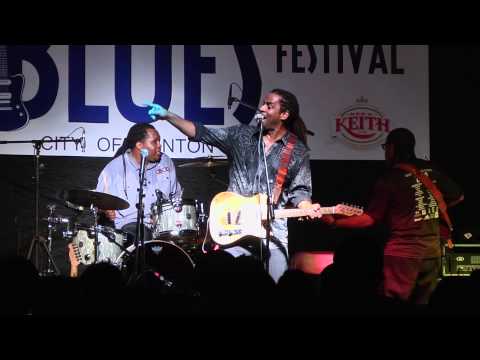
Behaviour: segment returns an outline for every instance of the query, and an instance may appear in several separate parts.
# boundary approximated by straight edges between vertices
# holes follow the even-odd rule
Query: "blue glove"
[[[154,120],[156,120],[156,116],[160,117],[161,118],[165,117],[168,113],[168,111],[160,105],[152,103],[145,103],[146,107],[147,106],[152,108],[148,111],[148,115]]]

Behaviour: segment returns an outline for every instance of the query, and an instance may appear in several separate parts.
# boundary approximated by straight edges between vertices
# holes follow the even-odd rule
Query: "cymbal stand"
[[[49,210],[49,216],[47,220],[48,226],[48,234],[46,243],[48,258],[47,268],[42,275],[48,276],[53,275],[53,273],[59,274],[59,271],[51,255],[52,249],[52,234],[56,229],[56,223],[64,222],[64,218],[57,218],[55,215],[55,210],[56,206],[54,204],[50,204],[46,206]],[[54,267],[55,271],[51,268]]]
[[[34,164],[35,168],[35,201],[34,228],[34,235],[31,243],[29,249],[27,256],[27,260],[30,260],[32,255],[33,249],[38,244],[43,248],[48,258],[48,263],[54,266],[56,275],[60,275],[61,274],[53,259],[53,258],[49,249],[45,243],[47,241],[39,235],[39,199],[40,173],[39,171],[40,165],[39,161],[40,157],[40,149],[44,142],[52,142],[48,140],[32,140],[35,151],[35,160]],[[35,261],[34,263],[38,270],[40,275],[49,275],[49,269],[46,270],[46,272],[40,271],[39,267],[38,256],[38,252],[35,252]]]
[[[40,149],[44,143],[57,143],[59,140],[34,139],[36,140],[0,141],[0,144],[9,144],[32,143],[34,148],[34,154],[35,158],[34,162],[35,174],[35,196],[34,219],[34,232],[27,256],[27,260],[31,260],[32,253],[35,246],[39,244],[46,253],[51,263],[55,268],[57,275],[60,275],[58,268],[54,262],[48,248],[45,243],[47,240],[39,235],[39,206],[40,170],[39,172],[40,164]],[[38,253],[36,250],[34,265],[42,276],[43,272],[39,268]],[[62,142],[73,142],[77,144],[80,142],[80,139],[75,139],[63,139]]]
[[[98,255],[99,250],[98,231],[98,221],[97,216],[98,212],[98,208],[92,204],[90,206],[90,210],[92,211],[94,220],[94,264],[96,264],[98,260],[99,256]]]
[[[197,214],[197,228],[198,226],[197,236],[203,236],[205,231],[207,231],[206,226],[207,216],[204,211],[204,203],[199,201],[195,198],[195,207]]]

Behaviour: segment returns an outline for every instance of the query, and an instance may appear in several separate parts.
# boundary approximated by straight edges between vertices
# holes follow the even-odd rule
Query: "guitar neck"
[[[307,216],[311,213],[311,209],[278,209],[280,210],[275,210],[275,217],[280,218],[302,217]],[[321,207],[319,211],[323,214],[321,215],[330,214],[335,214],[335,208],[334,206],[332,207]]]

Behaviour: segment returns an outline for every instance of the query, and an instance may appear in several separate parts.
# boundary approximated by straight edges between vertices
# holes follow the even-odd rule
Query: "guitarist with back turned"
[[[215,146],[227,155],[230,162],[228,191],[247,197],[267,193],[267,183],[263,158],[263,144],[265,149],[267,171],[271,185],[273,201],[275,210],[284,209],[288,205],[301,209],[309,209],[308,218],[322,218],[321,205],[311,202],[312,188],[310,161],[306,138],[307,129],[300,115],[298,101],[292,93],[282,89],[275,89],[267,93],[260,108],[264,131],[260,135],[260,127],[242,124],[224,128],[208,128],[199,123],[186,120],[156,104],[150,104],[149,115],[154,119],[160,118],[166,120],[186,135],[192,140]],[[288,266],[288,239],[287,218],[275,217],[271,225],[271,239],[269,245],[269,273],[276,283]],[[251,251],[240,243],[224,250],[235,256],[252,255]],[[233,224],[241,224],[245,213],[237,210],[227,219]]]
[[[440,273],[442,244],[439,221],[445,219],[451,229],[451,224],[446,209],[462,201],[464,196],[459,186],[444,174],[436,169],[430,162],[416,158],[414,150],[415,144],[415,136],[409,129],[397,128],[390,132],[383,147],[388,171],[377,182],[374,189],[374,194],[366,211],[360,216],[333,220],[326,217],[331,225],[344,228],[358,228],[367,227],[377,223],[387,224],[390,233],[384,249],[383,281],[379,290],[383,296],[406,302],[418,304],[427,304],[431,294],[435,288]]]

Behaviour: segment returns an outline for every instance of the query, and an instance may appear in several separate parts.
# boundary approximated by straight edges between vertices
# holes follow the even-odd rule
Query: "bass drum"
[[[193,277],[195,264],[190,256],[180,247],[170,242],[158,240],[153,240],[144,242],[145,250],[145,271],[151,271],[162,281],[169,287],[182,288],[190,288]],[[136,249],[134,245],[132,245],[126,249],[128,250],[121,253],[115,263],[121,267],[128,277],[134,272],[135,267]]]

